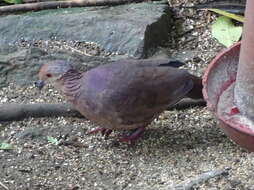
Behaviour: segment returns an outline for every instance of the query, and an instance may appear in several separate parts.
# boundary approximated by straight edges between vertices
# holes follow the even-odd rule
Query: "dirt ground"
[[[218,189],[231,190],[235,189],[254,190],[254,169],[253,154],[244,150],[234,143],[217,127],[217,122],[207,108],[199,107],[181,110],[166,111],[148,127],[142,139],[133,146],[118,142],[118,132],[114,133],[107,139],[99,135],[88,135],[87,131],[98,126],[84,119],[72,118],[31,118],[16,122],[0,123],[0,141],[12,144],[14,148],[8,151],[0,150],[0,189],[21,190],[41,189],[45,190],[112,189],[185,189],[177,187],[177,184],[187,184],[197,177],[208,171],[227,170],[226,174],[218,176],[196,185],[191,189]],[[223,47],[211,37],[211,25],[214,15],[209,22],[207,12],[181,9],[176,15],[185,19],[183,24],[185,32],[166,50],[173,55],[184,54],[189,55],[185,68],[197,75],[201,76],[210,61]],[[0,89],[0,103],[6,103],[15,102],[19,103],[48,102],[56,103],[65,101],[61,95],[49,85],[40,95],[34,86],[23,88],[11,83],[8,88]],[[47,140],[48,136],[58,138],[62,144],[58,145],[53,144]],[[178,1],[171,1],[172,5],[178,5]]]

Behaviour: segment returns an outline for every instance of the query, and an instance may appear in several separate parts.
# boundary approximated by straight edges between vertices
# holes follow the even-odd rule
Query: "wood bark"
[[[10,13],[17,12],[36,11],[47,9],[65,8],[78,7],[100,6],[113,6],[131,3],[138,3],[143,2],[148,0],[68,0],[66,1],[45,1],[34,3],[17,4],[13,5],[3,6],[0,7],[0,14]]]

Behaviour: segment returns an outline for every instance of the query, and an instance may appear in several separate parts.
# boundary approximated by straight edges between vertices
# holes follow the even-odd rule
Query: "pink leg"
[[[112,132],[112,130],[111,129],[103,128],[97,128],[95,129],[94,129],[88,132],[88,134],[92,134],[96,133],[101,132],[102,136],[108,137]]]
[[[141,137],[145,130],[145,129],[144,127],[140,127],[140,128],[135,129],[134,133],[133,131],[129,136],[124,136],[119,139],[121,142],[126,142],[132,144],[133,144]]]

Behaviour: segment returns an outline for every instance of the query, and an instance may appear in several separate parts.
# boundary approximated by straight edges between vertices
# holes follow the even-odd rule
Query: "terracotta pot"
[[[234,86],[236,78],[237,68],[239,60],[240,49],[241,43],[237,43],[237,44],[219,54],[210,64],[207,69],[203,78],[203,86],[204,84],[203,93],[205,99],[206,99],[208,107],[211,111],[215,113],[220,122],[219,126],[220,126],[227,135],[234,141],[242,147],[250,151],[254,151],[254,125],[252,125],[252,121],[250,121],[242,116],[234,105]],[[254,100],[254,94],[253,97]]]

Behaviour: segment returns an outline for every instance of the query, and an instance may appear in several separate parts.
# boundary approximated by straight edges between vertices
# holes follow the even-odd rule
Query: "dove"
[[[64,94],[68,102],[72,104],[81,114],[102,127],[89,132],[92,133],[99,132],[107,136],[114,130],[130,130],[131,134],[121,136],[120,141],[132,144],[136,142],[142,135],[146,127],[167,108],[175,104],[183,98],[186,97],[197,99],[203,98],[202,91],[202,85],[201,78],[195,76],[182,69],[176,68],[184,64],[178,61],[170,61],[163,59],[156,60],[146,59],[134,60],[136,59],[122,59],[111,63],[102,65],[82,73],[73,67],[75,66],[64,60],[57,60],[42,65],[39,72],[39,79],[35,85],[41,90],[47,81]]]

